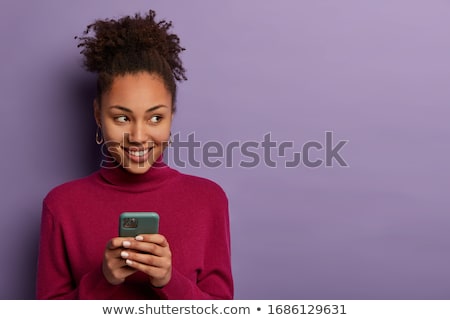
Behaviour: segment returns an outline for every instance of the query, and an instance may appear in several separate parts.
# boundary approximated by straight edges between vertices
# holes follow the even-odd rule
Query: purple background
[[[190,80],[181,84],[174,130],[183,138],[193,131],[199,141],[261,141],[269,131],[275,141],[293,141],[297,152],[309,140],[324,142],[325,131],[333,131],[335,141],[349,140],[340,153],[351,167],[284,168],[285,158],[277,158],[277,169],[262,165],[251,169],[239,168],[237,155],[232,168],[182,168],[178,170],[214,179],[223,187],[229,196],[232,234],[232,259],[237,299],[450,299],[450,194],[450,125],[450,1],[383,0],[373,1],[350,0],[214,1],[111,1],[3,0],[0,5],[1,60],[0,87],[3,148],[1,160],[1,216],[2,262],[0,266],[0,299],[33,299],[42,197],[54,186],[92,172],[98,164],[98,153],[94,140],[94,122],[91,109],[94,87],[93,77],[82,70],[74,37],[96,18],[117,17],[154,8],[160,18],[171,19],[187,50],[182,56]],[[324,154],[316,151],[311,160]]]

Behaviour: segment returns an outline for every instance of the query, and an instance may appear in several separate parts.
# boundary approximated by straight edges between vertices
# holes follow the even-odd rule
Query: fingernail
[[[121,253],[121,257],[123,258],[127,258],[129,255],[126,251],[122,251]]]
[[[139,235],[134,238],[139,241],[140,241],[144,240],[143,236],[142,236]]]
[[[131,246],[131,242],[129,241],[123,241],[123,244],[122,242],[123,247],[127,248]]]
[[[132,265],[133,262],[131,260],[127,259],[126,262],[127,265]]]

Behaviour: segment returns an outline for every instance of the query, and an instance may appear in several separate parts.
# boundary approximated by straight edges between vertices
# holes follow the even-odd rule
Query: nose
[[[147,135],[145,126],[139,123],[134,123],[132,127],[131,126],[130,131],[128,135],[128,140],[130,143],[143,144],[148,142],[148,135]]]

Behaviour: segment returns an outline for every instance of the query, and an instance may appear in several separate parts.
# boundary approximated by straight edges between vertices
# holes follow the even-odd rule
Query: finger
[[[124,259],[126,259],[126,264],[130,265],[129,261],[133,262],[137,262],[141,264],[154,267],[163,268],[169,269],[171,266],[171,258],[169,257],[161,257],[150,254],[141,253],[137,252],[132,252],[122,251],[121,256]]]
[[[127,240],[123,242],[123,247],[134,250],[148,253],[159,256],[169,256],[171,255],[169,246],[168,242],[164,236],[157,234],[148,234],[144,235],[140,235],[135,238],[136,239],[131,241]]]
[[[135,240],[158,244],[159,245],[163,247],[165,247],[169,246],[169,244],[167,240],[163,235],[159,234],[142,234],[135,237]]]
[[[127,237],[128,238],[122,237],[115,237],[117,238],[112,238],[107,244],[107,249],[112,250],[117,249],[123,247],[123,244],[124,242],[133,240],[133,238]]]
[[[128,259],[127,258],[126,262],[129,267],[131,267],[136,270],[143,272],[149,276],[153,278],[161,278],[165,277],[171,272],[171,268],[165,268],[148,265],[135,261]]]
[[[171,278],[171,268],[167,269],[149,266],[141,264],[138,262],[127,260],[127,263],[131,266],[137,270],[142,272],[148,275],[150,279],[150,282],[153,286],[158,287],[162,287],[166,285],[170,280]]]
[[[122,259],[120,262],[120,264],[116,265],[115,268],[111,269],[111,273],[118,278],[124,278],[136,272],[137,270],[125,262],[127,261]]]
[[[144,253],[153,255],[161,257],[171,257],[170,247],[163,247],[157,244],[141,241],[132,241],[127,244],[126,249],[127,247],[127,252],[131,251]]]
[[[104,263],[107,267],[108,269],[113,270],[126,266],[125,262],[121,255],[122,250],[120,249],[116,249],[114,250],[108,250],[105,252],[104,259]]]

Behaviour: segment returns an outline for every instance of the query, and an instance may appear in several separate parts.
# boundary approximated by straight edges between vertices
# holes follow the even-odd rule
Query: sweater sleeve
[[[37,299],[110,299],[118,287],[108,283],[103,274],[100,266],[96,269],[86,273],[81,279],[77,286],[71,274],[69,259],[65,248],[63,231],[61,227],[44,201],[41,222],[40,242],[38,264],[36,294]]]
[[[233,299],[234,292],[231,268],[231,255],[230,232],[228,205],[228,201],[223,191],[221,191],[213,206],[213,215],[209,218],[208,235],[204,244],[204,258],[203,269],[199,272],[196,284],[188,279],[182,274],[176,270],[172,270],[172,277],[169,283],[163,288],[155,289],[157,294],[163,299],[178,300],[194,300]]]

